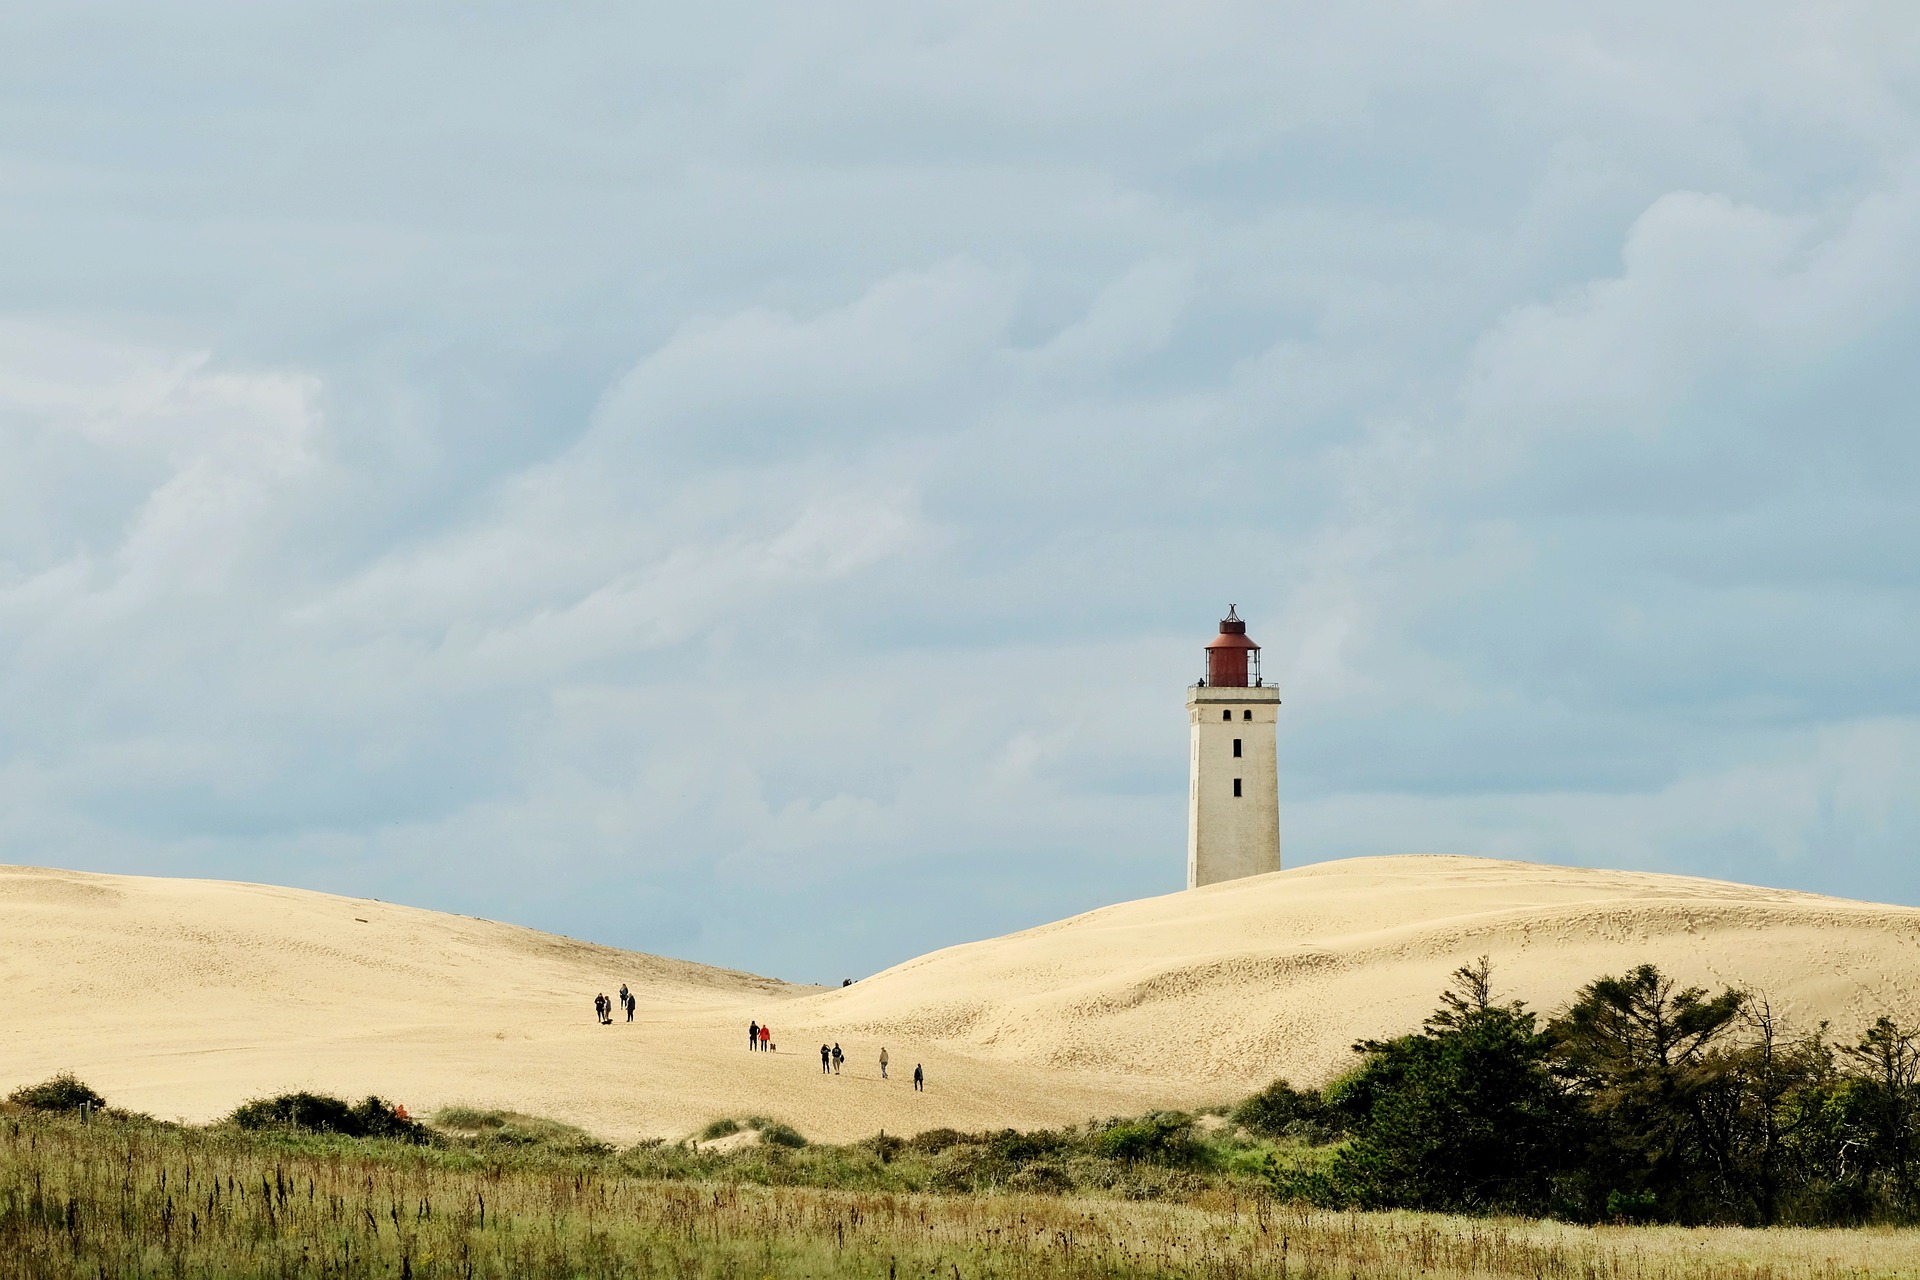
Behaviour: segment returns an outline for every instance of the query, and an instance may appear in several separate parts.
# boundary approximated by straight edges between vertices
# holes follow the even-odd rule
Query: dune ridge
[[[1428,1012],[1450,969],[1485,952],[1502,991],[1549,1013],[1591,977],[1649,959],[1685,981],[1756,989],[1790,1022],[1850,1033],[1879,1013],[1911,1010],[1920,991],[1920,910],[1683,877],[1429,855],[1344,860],[1112,906],[1031,929],[914,958],[847,988],[818,989],[416,908],[259,885],[0,867],[0,1088],[73,1068],[121,1103],[166,1116],[209,1119],[248,1096],[295,1086],[387,1094],[420,1109],[456,1102],[509,1107],[578,1124],[615,1140],[683,1136],[717,1115],[770,1114],[824,1140],[925,1129],[1047,1125],[1158,1106],[1228,1102],[1279,1075],[1314,1081],[1345,1066],[1354,1039],[1409,1030]],[[590,997],[626,981],[642,1000],[634,1025],[597,1026]],[[781,1053],[749,1055],[740,1041],[749,1017],[774,1023]],[[842,1078],[821,1079],[816,1047],[838,1040],[851,1059]],[[917,1095],[903,1082],[916,1060],[928,1065],[930,1091]],[[873,1058],[887,1045],[896,1078],[882,1082]]]

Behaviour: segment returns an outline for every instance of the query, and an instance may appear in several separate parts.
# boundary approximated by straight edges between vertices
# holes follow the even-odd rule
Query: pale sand
[[[1352,1062],[1351,1041],[1415,1028],[1457,964],[1490,953],[1498,987],[1549,1012],[1588,979],[1650,959],[1685,981],[1750,986],[1801,1026],[1826,1019],[1849,1035],[1882,1010],[1913,1018],[1920,989],[1920,911],[1696,879],[1451,857],[1353,859],[1112,907],[1018,934],[932,953],[841,990],[808,987],[583,943],[505,925],[364,900],[241,884],[0,867],[0,1091],[71,1068],[119,1104],[166,1117],[212,1119],[247,1097],[294,1088],[394,1097],[420,1113],[452,1102],[502,1107],[576,1123],[613,1140],[684,1136],[716,1116],[767,1114],[821,1140],[952,1127],[1042,1126],[1163,1106],[1229,1102],[1279,1076],[1314,1082]],[[627,981],[641,1000],[635,1024],[596,1025],[590,999]],[[780,1053],[749,1054],[742,1043],[749,1018],[772,1021]],[[844,1076],[822,1079],[817,1047],[836,1039],[850,1055]],[[929,1091],[911,1092],[913,1064],[927,1065]],[[875,1059],[885,1043],[894,1079],[881,1082]]]

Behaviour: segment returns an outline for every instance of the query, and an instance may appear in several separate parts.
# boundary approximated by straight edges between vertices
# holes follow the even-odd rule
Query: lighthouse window
[[[1233,756],[1237,758],[1242,756],[1242,740],[1237,738],[1233,740]]]
[[[1249,709],[1243,712],[1243,719],[1246,721],[1251,721],[1251,710]]]
[[[1233,793],[1236,798],[1241,797],[1242,793],[1242,780],[1236,777],[1233,781]]]
[[[1223,721],[1229,721],[1232,719],[1232,713],[1230,709],[1223,710]]]

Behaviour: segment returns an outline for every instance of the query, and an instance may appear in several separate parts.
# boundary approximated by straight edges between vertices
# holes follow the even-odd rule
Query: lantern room
[[[1262,683],[1260,667],[1260,646],[1246,635],[1246,623],[1237,617],[1237,606],[1230,604],[1229,615],[1219,623],[1219,634],[1205,645],[1205,670],[1200,685],[1216,687],[1260,687]]]

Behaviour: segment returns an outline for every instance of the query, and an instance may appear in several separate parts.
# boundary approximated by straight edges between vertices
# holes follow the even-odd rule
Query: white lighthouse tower
[[[1260,647],[1246,635],[1246,626],[1232,605],[1217,634],[1205,647],[1206,664],[1202,681],[1190,688],[1187,704],[1191,726],[1191,770],[1187,883],[1189,888],[1280,870],[1276,750],[1278,689],[1264,684],[1260,672]]]

